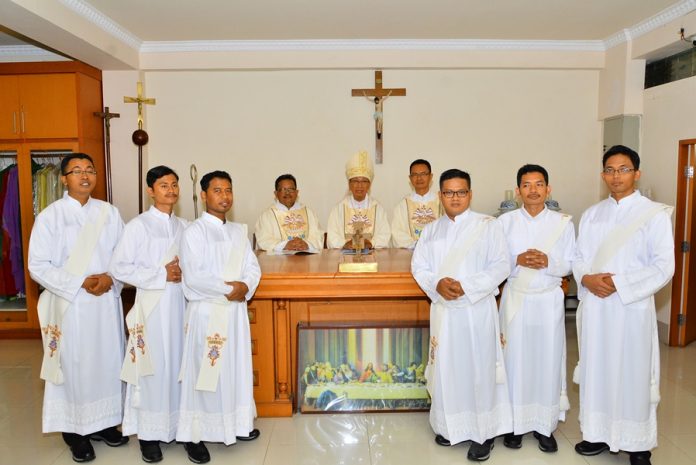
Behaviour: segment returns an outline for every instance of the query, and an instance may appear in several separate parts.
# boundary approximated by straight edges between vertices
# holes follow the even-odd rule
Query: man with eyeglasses
[[[469,207],[472,199],[471,182],[469,174],[456,168],[441,173],[439,197],[446,214],[425,227],[414,249],[411,266],[414,278],[431,300],[430,321],[430,348],[426,376],[428,389],[432,398],[430,421],[437,444],[447,446],[471,440],[467,456],[471,461],[483,461],[489,458],[495,437],[512,430],[512,417],[499,332],[497,307],[495,299],[500,283],[508,276],[510,269],[507,246],[500,223],[491,217],[471,211]]]
[[[161,461],[163,457],[159,442],[174,441],[179,414],[180,386],[178,380],[183,348],[185,300],[181,283],[182,275],[178,257],[181,235],[189,222],[176,216],[174,209],[179,197],[178,175],[168,166],[157,166],[150,169],[146,174],[147,192],[153,201],[151,208],[129,222],[115,251],[109,269],[114,277],[137,288],[135,302],[128,315],[126,321],[130,335],[121,375],[127,386],[124,418],[122,428],[125,435],[137,434],[143,461],[150,463]]]
[[[611,148],[604,154],[602,177],[610,192],[610,196],[584,212],[580,221],[576,257],[573,266],[580,302],[577,318],[579,350],[579,361],[572,379],[580,384],[580,423],[584,439],[574,447],[577,453],[588,456],[596,455],[608,450],[614,452],[622,450],[629,453],[631,465],[650,465],[651,449],[657,446],[657,427],[656,410],[659,399],[659,347],[654,296],[672,277],[674,270],[674,251],[671,218],[672,208],[643,197],[635,186],[641,176],[639,155],[630,148],[619,145]]]
[[[276,179],[274,195],[276,200],[271,206],[262,213],[255,225],[255,233],[258,246],[261,250],[277,252],[317,252],[323,248],[323,235],[317,217],[313,211],[296,200],[299,194],[295,177],[290,174],[283,174]]]
[[[413,249],[424,227],[441,216],[441,208],[438,196],[430,190],[433,177],[430,163],[423,159],[417,159],[412,162],[409,169],[409,179],[414,191],[395,206],[392,218],[392,245],[396,247]]]
[[[108,274],[108,266],[123,229],[123,223],[117,209],[108,203],[91,197],[97,181],[93,160],[86,153],[72,153],[61,160],[62,183],[68,188],[62,198],[52,203],[37,216],[30,236],[28,266],[32,279],[45,288],[39,299],[38,310],[42,331],[44,350],[41,378],[46,380],[43,410],[43,433],[61,432],[76,462],[92,461],[96,456],[90,440],[103,441],[114,448],[129,442],[117,428],[122,418],[122,385],[120,374],[124,343],[123,317],[120,294],[122,285]]]
[[[511,273],[505,285],[500,304],[501,341],[503,345],[513,413],[513,431],[504,437],[504,446],[516,449],[521,448],[523,435],[531,431],[538,442],[539,449],[544,452],[557,452],[558,446],[553,434],[560,420],[565,422],[565,412],[570,408],[566,388],[566,364],[564,292],[561,287],[562,278],[571,272],[575,241],[574,227],[570,216],[549,210],[544,203],[551,190],[546,169],[538,165],[526,164],[517,171],[517,192],[523,203],[522,207],[499,217],[510,253]]]
[[[368,195],[374,174],[373,164],[367,152],[362,151],[355,154],[346,165],[346,176],[350,193],[330,211],[327,228],[329,248],[335,248],[352,249],[352,237],[354,233],[354,225],[359,224],[362,230],[366,248],[384,248],[389,246],[391,231],[385,210],[374,198]]]

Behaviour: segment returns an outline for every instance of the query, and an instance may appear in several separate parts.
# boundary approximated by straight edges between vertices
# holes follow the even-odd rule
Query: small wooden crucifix
[[[111,167],[110,146],[111,137],[110,136],[110,119],[120,117],[120,113],[113,113],[109,111],[109,107],[107,105],[102,112],[93,112],[94,116],[100,117],[104,120],[105,130],[105,139],[106,173],[105,175],[106,181],[107,201],[111,203],[112,201]]]
[[[382,87],[382,71],[378,69],[375,73],[375,89],[352,89],[352,97],[363,97],[374,103],[375,109],[373,116],[375,123],[376,144],[375,157],[375,162],[380,165],[383,160],[383,151],[382,147],[383,135],[383,104],[386,99],[392,96],[406,96],[406,88],[398,88],[386,89]]]
[[[142,130],[143,122],[143,104],[147,104],[156,105],[156,99],[152,98],[145,98],[143,95],[143,89],[142,82],[138,81],[137,84],[137,97],[130,97],[124,96],[124,103],[138,103],[138,128]]]

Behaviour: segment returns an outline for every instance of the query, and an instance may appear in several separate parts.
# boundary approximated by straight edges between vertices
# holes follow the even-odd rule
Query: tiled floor
[[[467,442],[447,449],[434,444],[426,413],[365,415],[296,415],[291,418],[261,418],[256,424],[263,434],[257,441],[227,447],[216,444],[209,445],[213,463],[256,465],[353,465],[440,465],[472,463],[466,459]],[[41,355],[38,341],[0,340],[0,464],[72,464],[71,454],[58,434],[41,434],[41,413],[43,382],[39,378]],[[696,465],[696,343],[684,349],[662,347],[661,403],[658,412],[659,447],[653,451],[653,463],[668,465]],[[582,438],[577,421],[578,388],[573,384],[570,388],[571,409],[567,422],[561,424],[556,434],[559,445],[559,453],[545,454],[539,451],[533,438],[527,434],[521,450],[506,449],[499,438],[487,464],[594,464],[628,464],[627,454],[611,455],[607,453],[592,458],[581,457],[574,452],[573,445]],[[112,449],[101,443],[94,443],[98,465],[142,463],[137,442],[133,438],[127,446]],[[173,444],[162,446],[166,464],[190,464],[182,445]],[[574,320],[568,320],[568,364],[570,373],[577,359]]]

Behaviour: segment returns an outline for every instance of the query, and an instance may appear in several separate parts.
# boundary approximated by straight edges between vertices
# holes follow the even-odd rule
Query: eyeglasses
[[[281,188],[283,189],[278,189],[277,192],[287,194],[292,194],[297,192],[297,189],[295,188]]]
[[[462,190],[456,191],[449,190],[445,191],[441,191],[442,195],[446,198],[451,198],[455,197],[462,198],[466,197],[470,192],[469,190]]]
[[[635,171],[635,169],[626,167],[621,167],[616,169],[612,167],[608,167],[603,169],[603,173],[609,176],[611,176],[615,174],[623,175],[628,174]]]
[[[365,179],[355,179],[355,178],[349,180],[349,183],[354,184],[369,184],[370,182],[369,180]]]
[[[408,176],[412,178],[417,178],[426,177],[430,175],[432,173],[428,172],[422,172],[418,173],[412,173]]]
[[[69,175],[73,175],[79,177],[83,175],[84,174],[88,176],[95,176],[97,173],[97,171],[93,169],[82,170],[82,169],[77,168],[70,171],[62,174],[65,176]]]

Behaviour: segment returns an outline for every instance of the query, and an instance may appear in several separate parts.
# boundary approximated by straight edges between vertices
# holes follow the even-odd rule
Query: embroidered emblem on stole
[[[426,203],[417,203],[407,198],[407,208],[411,235],[414,240],[418,240],[425,226],[434,221],[439,217],[438,206],[437,200]]]
[[[45,335],[50,335],[48,340],[47,347],[50,352],[49,356],[52,357],[57,349],[60,342],[61,337],[62,333],[57,325],[52,325],[50,324],[42,328]]]
[[[228,338],[221,337],[219,333],[215,333],[213,336],[209,336],[206,338],[209,349],[208,356],[210,360],[210,366],[215,366],[217,359],[221,356],[222,348]]]

